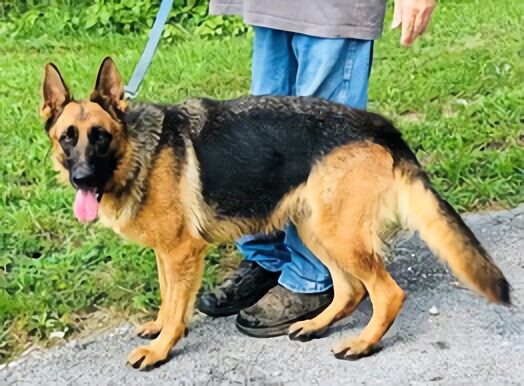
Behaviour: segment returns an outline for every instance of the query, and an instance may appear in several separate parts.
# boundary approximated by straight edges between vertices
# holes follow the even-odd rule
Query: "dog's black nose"
[[[96,180],[95,175],[93,171],[90,167],[83,165],[76,167],[72,170],[71,180],[74,186],[79,189],[89,190],[90,189],[96,188]]]

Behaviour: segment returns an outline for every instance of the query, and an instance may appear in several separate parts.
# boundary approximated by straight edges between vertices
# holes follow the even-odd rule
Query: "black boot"
[[[202,294],[198,302],[198,310],[210,316],[217,317],[222,317],[237,314],[241,309],[252,306],[259,300],[272,288],[276,285],[280,273],[267,271],[255,262],[243,260],[235,271],[225,279],[223,283],[211,291]]]

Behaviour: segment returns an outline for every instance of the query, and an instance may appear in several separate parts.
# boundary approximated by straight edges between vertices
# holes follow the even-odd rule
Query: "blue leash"
[[[125,97],[132,99],[136,97],[140,86],[150,65],[161,37],[164,26],[167,21],[174,0],[162,0],[153,26],[150,33],[146,46],[140,58],[128,83],[125,87]]]

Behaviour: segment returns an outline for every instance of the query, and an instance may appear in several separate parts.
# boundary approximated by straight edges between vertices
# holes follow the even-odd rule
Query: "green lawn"
[[[125,77],[129,77],[145,43],[145,37],[109,35],[105,37],[61,37],[37,36],[29,40],[0,38],[0,363],[18,353],[27,342],[45,340],[52,331],[66,331],[70,334],[82,328],[87,315],[100,308],[112,307],[116,313],[150,312],[157,304],[156,270],[152,253],[122,241],[108,231],[96,225],[82,226],[72,216],[73,191],[55,182],[48,154],[48,141],[38,117],[40,83],[44,64],[49,60],[58,64],[75,97],[85,97],[93,84],[100,61],[107,55],[112,55]],[[387,31],[376,47],[370,92],[370,109],[382,113],[395,121],[430,173],[439,191],[460,210],[476,210],[489,207],[510,207],[524,201],[522,108],[524,97],[520,25],[522,10],[519,0],[441,1],[430,31],[416,46],[408,50],[399,47],[397,31]],[[249,88],[250,37],[207,41],[196,40],[161,46],[141,91],[140,99],[175,102],[189,96],[235,97],[247,93]],[[205,279],[209,285],[221,269],[217,258],[226,254],[230,262],[232,251],[220,249],[211,253]]]

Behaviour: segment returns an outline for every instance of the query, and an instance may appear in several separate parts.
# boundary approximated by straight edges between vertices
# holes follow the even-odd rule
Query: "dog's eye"
[[[106,153],[109,147],[109,144],[113,136],[103,128],[99,127],[94,127],[90,130],[89,137],[89,142],[96,146],[97,152],[100,154]]]
[[[73,126],[69,126],[66,132],[68,138],[73,139],[76,135],[76,128]]]
[[[67,144],[68,145],[72,144],[73,146],[76,144],[77,136],[77,130],[75,126],[69,126],[61,135],[59,139],[59,141],[62,145],[63,146]]]
[[[104,144],[110,141],[111,137],[111,134],[107,133],[106,133],[98,136],[96,140],[97,144]]]

